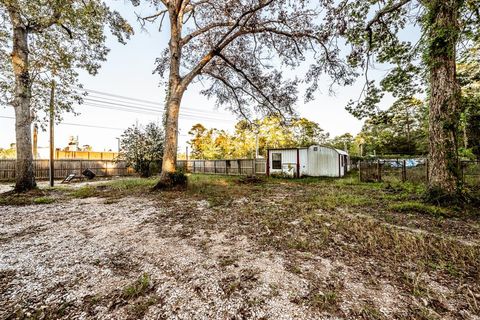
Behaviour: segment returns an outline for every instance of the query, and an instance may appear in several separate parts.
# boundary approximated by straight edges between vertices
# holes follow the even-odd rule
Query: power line
[[[57,125],[77,126],[81,127],[96,128],[102,129],[115,130],[124,131],[127,129],[123,128],[110,127],[104,126],[93,125],[74,123],[62,122]],[[10,119],[14,120],[15,119],[14,117],[6,116],[0,116],[0,118]],[[188,137],[188,135],[181,134],[178,136],[187,137]]]
[[[79,90],[86,91],[87,93],[91,93],[96,94],[102,96],[102,95],[110,97],[122,99],[121,100],[94,96],[93,97],[107,100],[112,101],[119,101],[125,103],[123,100],[137,101],[135,103],[129,102],[127,103],[139,105],[145,107],[151,107],[153,106],[158,107],[160,103],[154,101],[135,98],[114,94],[101,91],[84,88],[76,88]],[[182,109],[191,111],[196,112],[207,113],[207,111],[201,109],[185,107],[182,107]],[[89,95],[84,99],[89,99]],[[228,114],[224,113],[222,114],[228,116]]]
[[[139,114],[154,115],[159,116],[164,114],[158,111],[139,111],[132,108],[127,107],[107,106],[99,104],[89,103],[84,103],[83,106],[98,108],[112,110],[128,112]],[[224,119],[212,117],[201,116],[194,114],[180,113],[180,118],[187,119],[203,120],[222,121],[233,122],[233,120],[228,119]]]
[[[99,106],[103,104],[111,105],[117,107],[123,107],[135,110],[140,110],[149,112],[158,113],[163,115],[163,111],[162,111],[148,107],[144,107],[130,104],[126,104],[114,102],[114,100],[109,100],[107,99],[103,100],[93,99],[88,97],[83,99],[89,103],[84,103],[84,105],[95,106]],[[180,116],[193,116],[197,118],[202,118],[211,120],[230,121],[234,122],[234,120],[226,118],[215,117],[202,115],[203,111],[192,109],[183,110],[187,108],[181,108]],[[97,97],[95,98],[105,99],[101,97]],[[192,112],[191,110],[196,110]],[[109,108],[104,107],[107,109]]]

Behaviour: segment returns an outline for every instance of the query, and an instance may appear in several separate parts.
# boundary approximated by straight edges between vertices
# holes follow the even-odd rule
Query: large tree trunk
[[[163,156],[162,167],[162,171],[160,176],[160,180],[159,184],[169,184],[170,182],[171,175],[176,172],[177,149],[178,143],[178,126],[179,112],[182,94],[172,94],[168,99],[166,107],[166,117],[165,140],[164,152]]]
[[[459,6],[459,0],[432,0],[429,15],[432,17],[427,62],[430,68],[429,135],[430,139],[429,150],[429,190],[435,194],[454,197],[456,195],[460,176],[457,149],[457,132],[459,117],[460,88],[456,76],[456,45],[458,40],[459,26],[458,22]]]
[[[15,79],[15,87],[13,105],[15,111],[16,147],[16,183],[15,190],[18,192],[28,191],[36,186],[33,169],[33,160],[31,134],[31,123],[32,123],[30,106],[31,98],[31,87],[29,71],[28,50],[28,32],[26,27],[21,21],[21,16],[14,12],[11,15],[13,27],[13,50],[11,56]]]
[[[180,105],[186,86],[182,86],[182,78],[180,75],[180,70],[182,49],[181,42],[182,18],[182,14],[178,12],[178,7],[170,7],[169,12],[171,37],[169,42],[170,58],[168,93],[165,111],[165,141],[161,175],[159,181],[155,187],[157,189],[162,189],[166,187],[173,186],[172,176],[176,171],[177,150],[178,142],[178,124]]]

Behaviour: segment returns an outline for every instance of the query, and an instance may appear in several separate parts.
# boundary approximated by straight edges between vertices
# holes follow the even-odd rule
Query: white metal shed
[[[269,149],[267,153],[267,175],[272,175],[281,174],[294,177],[308,176],[341,177],[345,175],[350,170],[350,159],[347,152],[329,147],[314,145],[309,147],[301,148]]]

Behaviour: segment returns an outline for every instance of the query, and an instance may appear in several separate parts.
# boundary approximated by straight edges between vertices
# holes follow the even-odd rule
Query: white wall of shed
[[[300,166],[300,176],[308,175],[308,149],[301,149],[299,150]]]
[[[313,176],[339,177],[339,170],[339,154],[333,149],[328,148],[320,146],[312,146],[308,148],[308,175]],[[316,147],[318,151],[314,151]]]
[[[297,149],[289,149],[287,150],[269,150],[269,166],[271,174],[278,174],[282,173],[293,176],[296,174],[297,154]],[[282,169],[273,169],[273,165],[272,154],[280,152],[281,156]]]

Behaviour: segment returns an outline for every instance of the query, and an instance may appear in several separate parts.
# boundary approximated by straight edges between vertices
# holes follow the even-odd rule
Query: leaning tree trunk
[[[459,119],[459,110],[460,88],[456,76],[456,48],[459,31],[458,15],[459,9],[459,0],[432,0],[430,4],[429,13],[431,20],[429,39],[430,40],[427,57],[430,70],[429,135],[430,140],[429,149],[429,186],[430,192],[452,197],[456,195],[460,177],[457,149],[457,131]]]
[[[28,65],[28,33],[26,27],[19,22],[21,18],[12,14],[13,26],[13,50],[11,55],[13,68],[15,77],[15,83],[13,105],[15,112],[16,146],[16,181],[15,190],[18,192],[28,191],[36,186],[33,169],[33,160],[31,136],[31,123],[32,123],[30,111],[31,91],[31,86]]]

